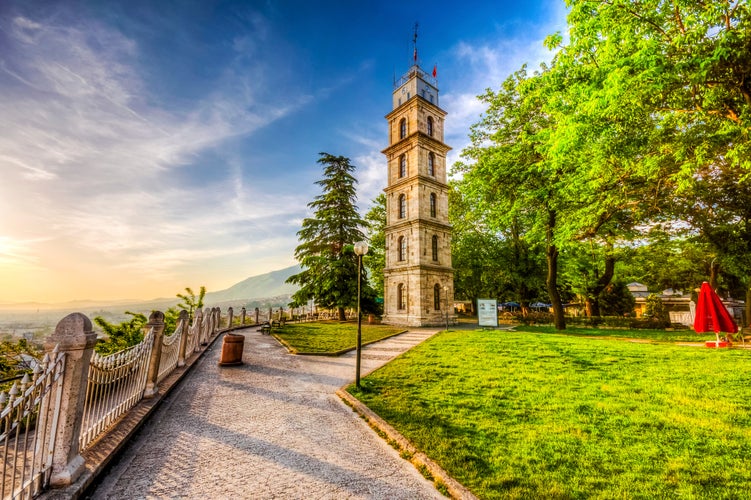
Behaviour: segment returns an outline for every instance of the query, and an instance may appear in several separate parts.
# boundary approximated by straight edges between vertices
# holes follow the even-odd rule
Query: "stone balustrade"
[[[238,314],[230,307],[224,316],[218,307],[195,310],[192,319],[186,310],[181,312],[174,332],[165,332],[164,313],[156,311],[150,315],[142,343],[111,355],[101,356],[94,351],[96,337],[91,320],[82,313],[73,313],[62,319],[45,343],[45,358],[34,371],[33,377],[25,377],[7,393],[0,394],[0,456],[5,458],[0,465],[0,499],[29,498],[43,496],[78,496],[107,464],[113,455],[148,416],[168,387],[172,387],[221,333],[273,321],[312,321],[337,318],[335,311],[306,312],[304,308],[255,310],[250,313],[243,307]],[[354,311],[348,311],[347,318],[354,318]]]

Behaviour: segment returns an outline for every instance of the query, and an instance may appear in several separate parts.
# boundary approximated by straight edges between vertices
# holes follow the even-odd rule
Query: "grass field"
[[[334,353],[349,349],[356,348],[357,322],[320,321],[322,322],[292,324],[288,322],[283,328],[274,330],[274,334],[284,341],[291,351],[300,354],[313,354]],[[384,325],[370,325],[363,323],[361,332],[363,345],[385,338],[404,331],[404,328]]]
[[[751,498],[751,351],[680,346],[664,343],[645,343],[609,338],[610,331],[590,336],[477,330],[441,333],[363,379],[363,390],[348,389],[481,498]]]

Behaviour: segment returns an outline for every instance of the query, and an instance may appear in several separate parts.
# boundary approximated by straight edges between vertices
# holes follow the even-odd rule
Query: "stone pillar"
[[[255,313],[255,323],[253,324],[259,324],[259,309],[257,306],[254,311]]]
[[[229,307],[228,310],[228,321],[227,328],[231,328],[232,326],[233,320],[233,316],[234,312],[232,307]]]
[[[53,334],[45,340],[45,350],[49,352],[57,346],[60,354],[65,356],[65,367],[60,397],[61,405],[55,441],[50,482],[51,487],[63,487],[69,485],[77,479],[85,469],[84,458],[80,455],[79,442],[88,378],[89,365],[96,339],[96,334],[88,317],[80,313],[72,313],[61,320],[57,325]]]
[[[203,313],[201,309],[197,309],[195,315],[194,320],[195,332],[194,332],[197,337],[195,351],[199,351],[199,346],[203,341]]]
[[[242,307],[241,312],[241,325],[243,325],[244,327],[246,320],[246,308],[244,307]]]
[[[153,397],[158,392],[157,381],[162,348],[162,341],[165,324],[164,323],[164,314],[159,311],[152,312],[146,325],[147,329],[153,328],[154,334],[150,360],[149,363],[146,387],[144,393],[145,398]]]
[[[189,320],[189,316],[187,310],[182,310],[179,315],[178,323],[182,325],[179,350],[178,357],[178,362],[177,366],[181,367],[185,365],[188,332],[190,327]]]

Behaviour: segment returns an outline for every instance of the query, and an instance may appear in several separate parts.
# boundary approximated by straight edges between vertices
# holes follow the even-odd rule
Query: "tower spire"
[[[418,36],[418,24],[416,21],[414,26],[413,45],[413,59],[414,65],[418,64],[417,40]]]

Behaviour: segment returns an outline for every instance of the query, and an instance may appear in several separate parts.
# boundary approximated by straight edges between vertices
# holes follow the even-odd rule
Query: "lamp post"
[[[449,305],[448,290],[448,286],[444,286],[443,288],[444,290],[444,294],[446,298],[446,329],[448,332],[449,326]]]
[[[357,334],[356,357],[356,387],[360,389],[360,376],[362,339],[361,330],[361,283],[362,257],[368,253],[368,246],[365,241],[361,241],[354,244],[354,251],[358,258],[358,273],[357,296]]]

